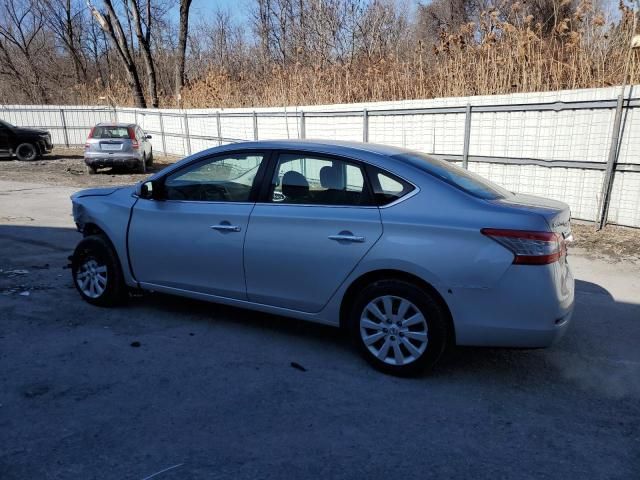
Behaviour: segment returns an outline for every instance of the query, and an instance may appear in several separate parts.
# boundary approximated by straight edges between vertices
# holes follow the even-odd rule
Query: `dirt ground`
[[[127,169],[102,169],[95,175],[88,175],[83,160],[83,149],[65,149],[57,148],[50,154],[45,156],[41,159],[33,162],[22,162],[15,160],[8,160],[0,161],[0,179],[14,181],[51,185],[77,187],[81,188],[86,187],[109,185],[119,185],[135,183],[177,161],[182,157],[172,156],[154,155],[153,165],[149,167],[146,174],[135,173]]]
[[[121,185],[135,183],[181,159],[181,157],[157,155],[147,174],[135,173],[125,169],[105,169],[94,175],[89,175],[84,166],[82,149],[70,149],[56,148],[52,153],[35,162],[0,161],[0,179],[4,180],[30,183],[83,188],[92,186]],[[570,246],[570,251],[588,256],[614,262],[629,261],[640,264],[640,229],[609,225],[601,231],[596,231],[593,223],[573,221],[572,225],[575,240]]]

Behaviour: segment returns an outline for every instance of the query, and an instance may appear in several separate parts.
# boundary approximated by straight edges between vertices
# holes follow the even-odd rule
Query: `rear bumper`
[[[453,290],[454,301],[449,302],[456,331],[456,342],[460,345],[537,348],[550,346],[563,336],[571,322],[574,305],[574,279],[567,263],[556,262],[550,265],[536,266],[512,265],[494,287],[489,289],[467,288]]]
[[[129,153],[124,154],[120,153],[94,152],[85,152],[84,157],[85,164],[94,168],[109,167],[116,167],[120,166],[132,168],[139,166],[142,160],[141,156],[139,154]]]

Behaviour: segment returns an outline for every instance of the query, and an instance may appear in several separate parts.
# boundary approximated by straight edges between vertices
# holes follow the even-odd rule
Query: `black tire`
[[[74,252],[72,260],[72,277],[77,290],[85,301],[94,305],[105,307],[117,306],[125,302],[128,297],[128,290],[123,277],[121,266],[116,253],[108,239],[103,235],[91,235],[81,240]],[[79,275],[87,271],[87,266],[93,260],[99,267],[106,266],[106,284],[100,294],[96,296],[87,294],[81,284],[82,280]]]
[[[363,288],[353,302],[348,319],[348,325],[351,337],[362,355],[374,368],[389,374],[401,376],[410,376],[418,374],[434,366],[443,354],[450,334],[447,314],[432,293],[409,282],[403,280],[389,279],[376,281]],[[370,319],[372,314],[365,314],[365,308],[377,299],[392,297],[391,304],[392,314],[398,314],[402,298],[412,305],[408,309],[406,314],[413,319],[416,312],[422,314],[426,324],[413,325],[409,327],[397,325],[394,320],[386,326],[384,321],[374,319],[374,323],[388,327],[384,329],[361,329],[361,318]],[[369,348],[382,350],[387,340],[390,346],[386,349],[390,354],[393,349],[393,360],[387,356],[385,361],[378,358]],[[422,346],[416,347],[420,342],[409,337],[421,336],[426,332],[426,345],[420,355],[413,354],[409,347],[413,346],[417,352]],[[384,336],[369,346],[364,343],[363,335],[367,335],[370,340],[374,337],[374,333]],[[403,362],[399,365],[388,362],[396,362],[396,345]],[[384,314],[384,304],[378,302]],[[411,345],[405,343],[410,341]]]
[[[142,174],[146,173],[146,169],[147,163],[146,154],[143,154],[143,155],[142,159],[138,165],[137,170],[138,173],[142,173]]]
[[[154,159],[153,155],[153,151],[152,149],[147,160],[147,166],[152,166],[153,164]]]
[[[31,143],[21,143],[16,149],[15,153],[18,160],[23,161],[32,161],[37,159],[39,154],[37,147]]]
[[[94,167],[90,165],[86,165],[86,169],[88,174],[91,175],[95,175],[97,172],[97,168]]]

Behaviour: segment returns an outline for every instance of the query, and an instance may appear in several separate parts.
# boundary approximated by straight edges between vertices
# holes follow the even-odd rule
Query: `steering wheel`
[[[211,201],[211,193],[214,192],[219,193],[223,200],[228,201],[230,200],[230,196],[228,192],[225,187],[221,185],[211,184],[198,183],[197,188],[194,192],[194,196],[197,200],[206,201]]]

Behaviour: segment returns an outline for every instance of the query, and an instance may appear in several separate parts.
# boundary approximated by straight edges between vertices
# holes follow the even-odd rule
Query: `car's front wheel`
[[[413,375],[433,366],[441,356],[447,342],[448,326],[446,313],[433,294],[411,283],[401,280],[379,280],[363,288],[352,305],[350,319],[351,334],[362,355],[375,367],[384,372],[397,375]]]
[[[109,307],[120,304],[129,296],[122,272],[121,267],[115,251],[106,237],[102,235],[91,235],[83,239],[75,249],[72,259],[72,273],[75,286],[83,299],[94,305]]]
[[[32,161],[37,159],[38,155],[38,149],[34,144],[30,143],[21,143],[16,149],[15,153],[18,160],[23,161]]]

